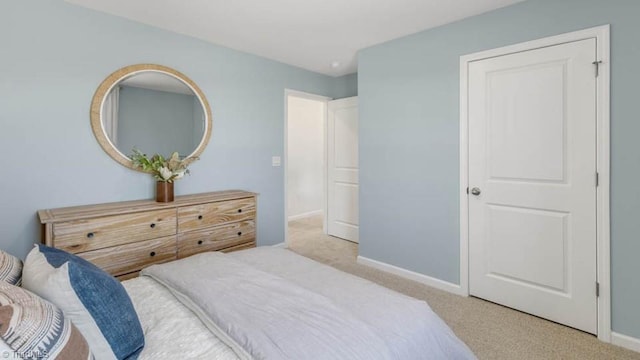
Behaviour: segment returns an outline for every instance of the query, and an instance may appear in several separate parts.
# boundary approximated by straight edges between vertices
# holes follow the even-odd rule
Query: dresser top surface
[[[229,190],[176,196],[174,202],[164,203],[160,203],[153,200],[139,200],[69,207],[39,210],[38,215],[41,223],[43,224],[60,222],[72,220],[85,219],[101,216],[114,215],[156,210],[170,209],[184,206],[188,206],[223,201],[233,200],[258,196],[257,193],[240,190]]]

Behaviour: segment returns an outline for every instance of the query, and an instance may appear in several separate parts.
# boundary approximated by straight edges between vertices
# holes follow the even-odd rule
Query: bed
[[[165,287],[149,277],[143,276],[122,282],[134,304],[145,335],[145,345],[139,358],[140,360],[165,359],[202,359],[207,358],[225,360],[234,360],[238,358],[231,348],[211,333],[198,317],[190,310],[182,305]]]
[[[249,358],[362,359],[473,359],[473,354],[425,303],[295,254],[285,249],[263,247],[228,254],[204,253],[186,259],[147,268],[140,277],[122,282],[138,314],[144,332],[146,344],[139,359],[177,358],[238,359]],[[228,313],[230,308],[246,314],[247,320],[239,313],[219,320],[215,311]],[[259,298],[271,291],[288,294],[282,299]],[[212,304],[226,302],[221,309],[203,310]],[[339,316],[323,312],[321,308],[330,307],[332,303],[338,308],[330,310]],[[307,325],[299,328],[292,324],[293,317]],[[205,298],[200,304],[192,299],[203,294]],[[234,290],[233,283],[241,284],[246,289]],[[294,303],[299,301],[310,302],[310,307]],[[203,284],[215,284],[219,289],[212,289]],[[195,274],[191,279],[184,271]],[[242,325],[251,329],[235,329]],[[319,325],[314,317],[322,318]],[[266,343],[256,338],[267,338]],[[220,330],[232,333],[220,334]],[[322,320],[330,318],[329,324]]]
[[[24,262],[0,250],[0,348],[2,355],[32,358],[75,360],[150,359],[311,359],[379,360],[394,359],[475,359],[473,353],[423,301],[412,298],[280,248],[261,247],[229,253],[205,252],[182,259],[144,268],[139,277],[121,282],[88,261],[59,249],[36,244]]]

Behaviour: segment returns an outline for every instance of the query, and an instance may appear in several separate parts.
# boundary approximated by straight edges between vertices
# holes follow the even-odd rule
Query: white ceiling
[[[357,71],[357,51],[367,47],[519,2],[524,0],[235,0],[64,0],[70,3],[101,11],[204,40],[209,42],[332,76],[340,76]],[[339,67],[333,68],[331,62],[340,62]]]

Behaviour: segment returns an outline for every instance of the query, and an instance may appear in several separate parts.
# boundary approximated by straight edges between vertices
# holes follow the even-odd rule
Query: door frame
[[[323,126],[323,195],[322,197],[323,231],[326,235],[327,229],[327,177],[328,173],[327,168],[327,151],[328,103],[332,98],[324,96],[291,89],[285,89],[284,94],[284,144],[283,163],[284,193],[284,246],[289,246],[288,222],[289,222],[288,209],[288,126],[289,120],[288,101],[289,97],[294,97],[322,102],[324,103]]]
[[[466,55],[460,57],[460,186],[459,191],[460,205],[460,284],[462,295],[469,296],[469,200],[467,192],[469,175],[468,112],[468,67],[470,62],[526,51],[592,38],[596,39],[596,49],[599,66],[599,75],[596,80],[597,88],[596,104],[597,130],[597,148],[596,165],[599,176],[599,183],[596,189],[597,207],[596,211],[597,223],[597,253],[596,260],[597,271],[596,280],[599,284],[599,296],[597,300],[597,337],[602,341],[611,342],[610,239],[610,92],[610,24],[503,47]]]

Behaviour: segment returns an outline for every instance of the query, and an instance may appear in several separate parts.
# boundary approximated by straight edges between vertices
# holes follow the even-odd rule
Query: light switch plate
[[[272,159],[272,165],[273,167],[277,167],[281,166],[281,157],[279,156],[273,156]]]

